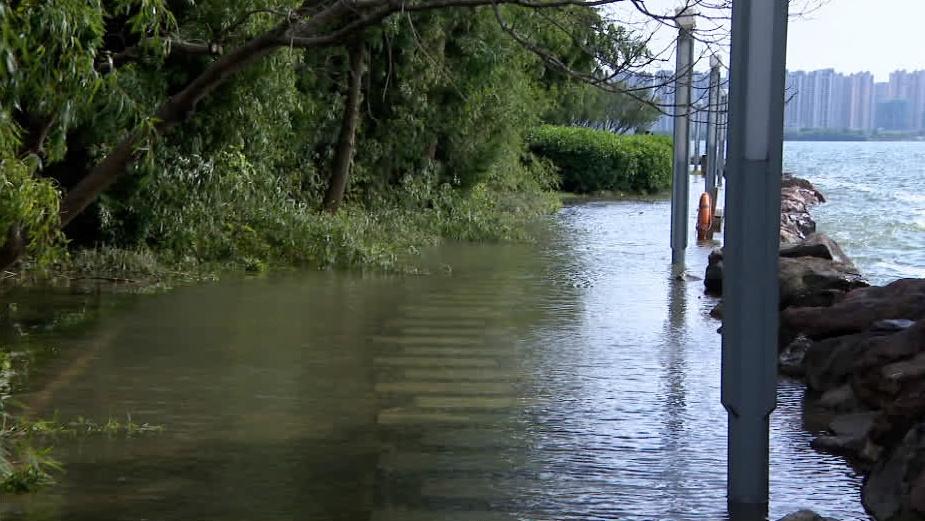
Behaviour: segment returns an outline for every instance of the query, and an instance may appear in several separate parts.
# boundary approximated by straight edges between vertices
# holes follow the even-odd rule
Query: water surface
[[[703,296],[701,276],[710,245],[693,246],[687,255],[690,277],[678,281],[669,270],[667,201],[596,203],[566,208],[551,220],[537,245],[447,245],[428,258],[433,276],[397,277],[323,273],[294,273],[183,288],[166,294],[136,297],[76,337],[55,340],[61,356],[36,368],[28,390],[18,396],[42,414],[103,419],[131,414],[135,421],[165,425],[165,433],[131,439],[95,437],[59,441],[58,452],[68,467],[59,485],[34,496],[0,498],[0,518],[11,521],[83,520],[295,520],[716,520],[725,519],[725,413],[719,402],[720,350],[718,323],[707,315],[716,300]],[[806,506],[842,520],[867,519],[859,503],[859,477],[840,459],[811,451],[801,416],[802,385],[782,380],[779,407],[772,420],[772,518]]]
[[[785,168],[811,180],[828,197],[829,203],[812,210],[820,230],[831,235],[874,283],[881,284],[903,277],[925,277],[925,142],[786,142],[784,157]]]

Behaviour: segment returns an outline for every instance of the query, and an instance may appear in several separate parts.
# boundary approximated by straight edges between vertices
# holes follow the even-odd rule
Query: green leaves
[[[64,243],[58,224],[59,193],[52,181],[35,177],[33,173],[37,166],[28,159],[22,160],[8,157],[0,160],[0,231],[0,247],[7,241],[7,231],[17,226],[28,239],[27,250],[36,260],[40,266],[56,259],[61,253],[60,247]]]

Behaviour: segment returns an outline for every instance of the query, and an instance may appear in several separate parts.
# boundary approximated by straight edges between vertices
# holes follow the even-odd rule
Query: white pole
[[[778,277],[779,226],[788,0],[733,0],[731,67],[729,110],[730,121],[723,280],[724,316],[722,350],[722,401],[728,412],[728,499],[731,509],[766,507],[769,496],[769,417],[776,405],[778,309],[779,302]]]
[[[695,13],[681,9],[677,14],[676,20],[679,28],[676,56],[674,118],[674,165],[671,207],[671,236],[672,264],[679,265],[683,262],[688,239],[689,199],[689,171],[690,161],[689,152],[690,140],[691,86],[693,55],[693,37],[692,32],[695,26]]]

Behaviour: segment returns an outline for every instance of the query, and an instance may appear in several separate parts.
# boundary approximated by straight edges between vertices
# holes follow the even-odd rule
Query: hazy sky
[[[879,81],[886,81],[890,72],[899,69],[925,69],[925,0],[828,0],[817,9],[803,16],[792,18],[789,29],[788,68],[792,70],[834,68],[840,72],[871,71]],[[650,22],[636,27],[641,31],[657,31],[651,47],[658,50],[670,47],[675,31]],[[666,14],[683,4],[685,0],[646,0],[645,4],[652,12]],[[618,18],[633,20],[643,23],[643,18],[625,5],[614,7]],[[706,29],[726,22],[700,20],[698,27]],[[665,68],[673,68],[673,61],[668,61]]]
[[[879,81],[886,81],[890,72],[899,69],[925,69],[925,0],[832,0],[805,19],[796,19],[791,22],[788,47],[788,68],[809,70],[831,67],[842,72],[871,71]]]

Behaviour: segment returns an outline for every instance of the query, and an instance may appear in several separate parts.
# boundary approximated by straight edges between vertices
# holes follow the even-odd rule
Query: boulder
[[[842,299],[848,291],[869,286],[853,265],[841,263],[834,260],[815,257],[782,257],[780,261],[779,274],[781,307],[829,306]]]
[[[805,179],[794,176],[792,173],[785,173],[782,178],[781,187],[782,187],[782,191],[789,188],[796,188],[804,190],[811,193],[816,203],[825,203],[826,200],[822,193],[818,191],[812,183]]]
[[[872,332],[866,332],[857,334],[835,337],[814,342],[806,349],[803,361],[804,374],[809,388],[818,392],[824,392],[850,382],[850,378],[854,372],[856,364],[860,357],[869,347],[869,341],[884,334]]]
[[[878,414],[877,412],[862,412],[837,416],[830,422],[829,429],[833,434],[816,437],[811,444],[815,449],[842,455],[855,456],[859,455],[865,447],[868,435],[873,428],[874,422]]]
[[[722,295],[722,282],[723,254],[722,249],[714,248],[708,257],[708,265],[705,272],[704,283],[707,293],[717,296]]]
[[[812,341],[804,336],[800,335],[783,349],[779,355],[778,364],[779,372],[787,376],[796,377],[801,377],[805,376],[804,361],[807,350],[812,346]]]
[[[837,521],[832,518],[824,517],[810,510],[805,509],[786,515],[778,521]]]
[[[861,407],[859,401],[855,395],[852,387],[847,383],[837,387],[831,388],[823,393],[816,402],[820,406],[832,410],[842,412],[857,410]]]
[[[782,201],[782,211],[780,215],[780,238],[781,242],[786,243],[798,242],[816,231],[816,224],[809,212],[805,209],[805,205],[799,201]]]
[[[883,410],[870,435],[870,441],[881,447],[891,447],[898,443],[909,429],[925,416],[925,318],[907,329],[893,334],[872,339],[854,364],[851,382],[854,393],[864,405]]]
[[[803,179],[785,176],[782,181],[781,192],[780,239],[782,243],[797,243],[816,231],[816,224],[809,211],[811,207],[826,200],[811,183]]]
[[[812,233],[803,240],[796,243],[782,243],[780,251],[780,257],[812,257],[825,259],[834,261],[847,266],[851,267],[853,271],[857,271],[853,263],[837,243],[824,233]]]
[[[810,239],[815,234],[816,224],[809,212],[811,207],[826,200],[809,181],[786,174],[782,179],[781,196],[780,229],[780,243],[792,246]],[[711,253],[704,281],[707,293],[715,295],[722,295],[722,253],[718,249]],[[812,244],[801,250],[791,251],[789,255],[795,257],[825,255],[819,249],[820,245]],[[844,264],[851,265],[835,243],[826,237],[823,246],[834,245],[833,251],[837,251],[841,256],[822,257],[830,260],[835,260]],[[855,271],[852,266],[851,271]]]
[[[838,301],[850,290],[868,285],[852,263],[843,263],[835,260],[810,256],[782,257],[779,263],[780,302],[782,307],[795,306],[828,306]],[[707,293],[718,296],[722,294],[723,272],[723,253],[721,249],[714,249],[709,256],[704,282]]]
[[[862,499],[865,507],[879,521],[902,521],[925,520],[925,423],[916,423],[905,435],[899,445],[873,467],[862,488]]]
[[[826,338],[866,331],[876,322],[883,320],[918,320],[925,317],[925,279],[900,279],[886,286],[855,289],[846,294],[843,299],[828,307],[806,307],[786,309],[782,312],[781,319],[782,328],[792,336],[801,332],[814,339]]]

